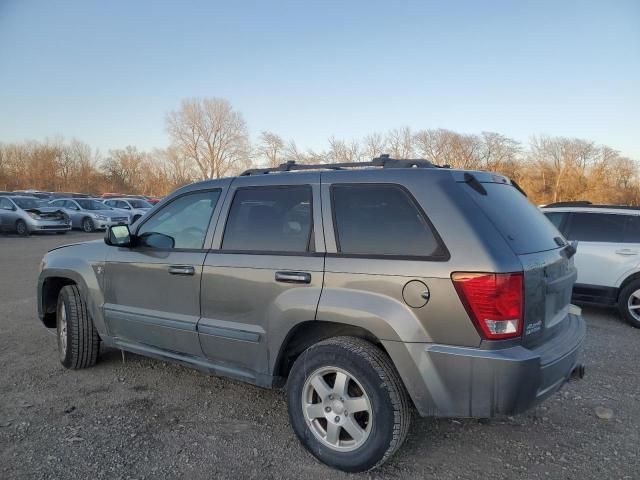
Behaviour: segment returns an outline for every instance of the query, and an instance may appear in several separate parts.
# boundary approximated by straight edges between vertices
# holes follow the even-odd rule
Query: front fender
[[[43,320],[45,315],[44,300],[44,286],[47,281],[54,278],[68,279],[77,285],[97,330],[100,335],[106,335],[107,331],[102,312],[102,306],[104,302],[103,289],[104,260],[96,258],[87,251],[80,255],[64,251],[68,248],[55,250],[46,255],[43,261],[42,269],[37,282],[37,298],[39,319]],[[81,244],[68,249],[70,252],[86,246]]]

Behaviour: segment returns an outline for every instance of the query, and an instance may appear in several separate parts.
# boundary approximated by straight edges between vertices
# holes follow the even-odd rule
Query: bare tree
[[[267,167],[276,167],[283,162],[285,146],[284,140],[277,134],[267,131],[263,131],[258,140],[258,144],[255,149],[258,158],[264,162]]]
[[[329,138],[329,150],[326,154],[326,160],[330,162],[347,163],[358,162],[361,158],[360,148],[358,142],[354,141],[348,142],[332,137]]]
[[[388,134],[386,142],[388,146],[390,154],[392,158],[412,158],[414,155],[413,136],[410,127],[403,127],[403,128],[391,130]]]
[[[387,143],[385,137],[381,134],[375,132],[366,136],[365,136],[362,142],[362,155],[365,161],[369,161],[380,156],[382,154],[386,153],[387,147]]]
[[[247,128],[241,113],[233,109],[231,105],[227,100],[219,98],[184,99],[179,110],[170,112],[166,119],[167,130],[173,146],[180,150],[181,154],[195,162],[202,178],[207,179],[220,177],[237,173],[248,166],[249,160],[249,146]]]

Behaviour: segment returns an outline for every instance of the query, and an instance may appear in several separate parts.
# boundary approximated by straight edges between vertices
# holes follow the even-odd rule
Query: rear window
[[[555,249],[559,247],[554,238],[560,237],[558,231],[551,222],[546,219],[542,212],[514,187],[508,184],[490,183],[483,183],[482,187],[486,190],[486,195],[477,192],[462,182],[461,186],[469,193],[481,209],[510,245],[514,252],[519,255]]]

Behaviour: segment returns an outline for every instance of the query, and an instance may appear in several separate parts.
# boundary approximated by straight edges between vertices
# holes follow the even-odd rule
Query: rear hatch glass
[[[502,183],[480,183],[487,194],[483,194],[473,191],[471,196],[488,218],[507,241],[514,252],[519,255],[555,249],[560,247],[555,238],[560,236],[559,232],[543,214],[522,194],[513,185]],[[470,188],[462,182],[461,186]]]

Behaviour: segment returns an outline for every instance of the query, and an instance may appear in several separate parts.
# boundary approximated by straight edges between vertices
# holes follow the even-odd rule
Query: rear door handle
[[[638,251],[637,250],[625,248],[626,249],[619,249],[615,251],[616,254],[626,256],[637,255],[638,253]]]
[[[178,275],[193,276],[195,273],[195,269],[193,266],[183,265],[171,265],[168,269],[169,274],[174,275]]]
[[[296,283],[307,284],[311,283],[311,274],[306,272],[300,272],[280,271],[275,273],[275,279],[277,282],[290,283]]]

